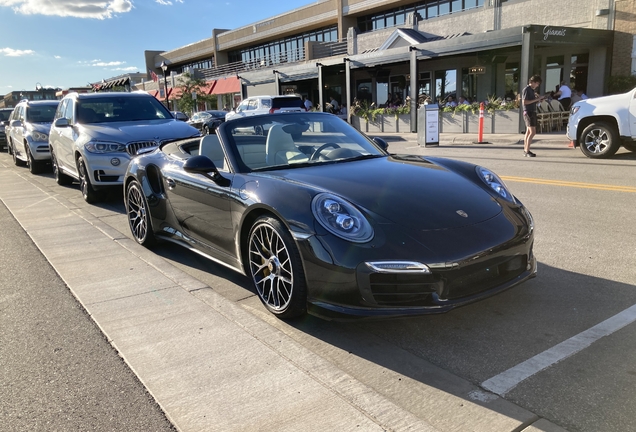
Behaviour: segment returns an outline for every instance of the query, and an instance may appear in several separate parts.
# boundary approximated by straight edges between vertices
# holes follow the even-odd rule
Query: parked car
[[[30,101],[25,99],[19,102],[13,110],[9,120],[7,136],[9,151],[12,155],[15,165],[19,166],[28,165],[30,172],[34,174],[42,172],[50,161],[50,155],[48,143],[49,133],[55,112],[60,101],[54,100]]]
[[[254,96],[245,99],[238,105],[236,109],[227,113],[225,117],[226,121],[235,118],[251,116],[261,114],[272,114],[282,112],[305,112],[306,110],[303,102],[301,96]]]
[[[382,139],[369,139],[347,123],[328,113],[306,112],[255,116],[227,121],[217,129],[217,134],[169,143],[132,160],[125,177],[125,204],[131,231],[138,244],[149,245],[162,238],[196,250],[216,262],[248,276],[265,308],[282,319],[310,312],[323,317],[407,315],[444,312],[512,287],[536,275],[537,265],[533,252],[534,222],[528,210],[515,198],[496,174],[486,168],[459,161],[431,157],[389,154]],[[265,137],[252,131],[259,129],[269,131]]]
[[[198,129],[205,135],[212,133],[215,133],[216,128],[225,121],[226,111],[218,110],[209,110],[195,113],[188,122],[189,124]]]
[[[585,156],[592,158],[607,158],[613,156],[621,146],[632,152],[636,152],[636,125],[633,120],[636,113],[636,88],[629,92],[610,96],[591,98],[578,101],[571,106],[566,135],[573,142],[575,147],[579,147]]]
[[[0,108],[0,149],[8,148],[6,136],[5,128],[9,123],[9,118],[14,108]]]
[[[184,113],[180,111],[171,111],[171,113],[175,119],[186,122],[189,120],[189,117]]]
[[[176,120],[164,106],[152,96],[142,93],[112,92],[114,93],[70,93],[62,99],[55,115],[49,142],[54,175],[58,184],[66,184],[79,179],[82,195],[87,202],[94,203],[101,199],[103,189],[115,186],[121,187],[128,163],[140,151],[158,146],[165,142],[199,135],[198,130],[183,122]]]

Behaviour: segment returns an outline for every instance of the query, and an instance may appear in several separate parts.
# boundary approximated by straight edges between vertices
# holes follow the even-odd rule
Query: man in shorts
[[[538,88],[542,81],[541,76],[535,75],[530,78],[529,83],[522,91],[522,99],[523,113],[526,129],[524,140],[524,157],[535,157],[536,155],[530,151],[530,146],[536,133],[537,119],[537,103],[545,98],[536,94],[534,89]]]

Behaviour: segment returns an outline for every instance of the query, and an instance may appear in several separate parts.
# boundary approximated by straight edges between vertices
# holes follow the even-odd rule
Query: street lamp
[[[168,65],[163,60],[160,66],[163,71],[164,83],[164,90],[166,106],[169,110],[170,108],[168,99],[167,80],[166,74],[168,67]]]

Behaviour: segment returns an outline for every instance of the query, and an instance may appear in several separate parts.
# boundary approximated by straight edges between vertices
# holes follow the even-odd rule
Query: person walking
[[[529,150],[533,139],[536,133],[537,119],[537,103],[544,99],[544,97],[537,95],[535,91],[542,81],[541,77],[537,75],[533,75],[530,79],[528,85],[522,91],[522,98],[523,114],[526,130],[524,140],[524,157],[535,157],[536,154]]]

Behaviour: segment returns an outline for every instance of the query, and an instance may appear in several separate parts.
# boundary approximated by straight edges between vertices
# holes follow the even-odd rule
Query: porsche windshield
[[[309,164],[328,163],[366,158],[387,156],[384,151],[346,122],[334,115],[322,113],[287,113],[283,114],[268,114],[234,120],[224,123],[218,133],[224,134],[242,168],[252,170],[280,169],[305,166]]]

